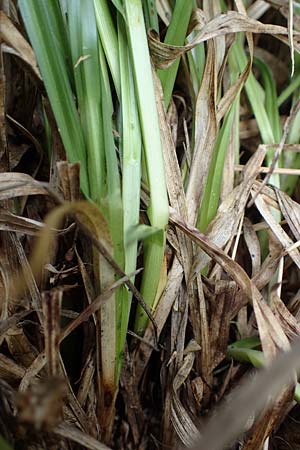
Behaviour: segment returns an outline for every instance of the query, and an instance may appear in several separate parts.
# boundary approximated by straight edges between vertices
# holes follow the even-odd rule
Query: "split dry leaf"
[[[181,264],[175,254],[171,269],[168,274],[168,282],[154,313],[153,317],[156,325],[156,331],[150,322],[144,334],[144,339],[137,348],[135,355],[135,367],[136,383],[138,384],[141,378],[154,348],[156,348],[156,332],[158,337],[159,336],[170,313],[173,304],[178,295],[183,277],[183,269]]]
[[[68,324],[62,332],[60,339],[60,343],[64,339],[81,324],[89,319],[90,316],[94,314],[98,311],[102,304],[109,300],[111,296],[119,287],[127,282],[131,278],[135,275],[139,273],[143,269],[139,269],[133,273],[118,280],[109,287],[101,292],[101,294],[94,299],[75,319]]]
[[[180,169],[177,158],[175,145],[167,119],[163,101],[163,94],[160,81],[153,71],[156,94],[156,99],[161,135],[164,161],[166,173],[166,180],[170,205],[178,211],[183,217],[187,218],[187,206]],[[190,263],[192,256],[192,250],[184,235],[179,232],[178,237],[179,249],[182,263],[187,277],[190,269]]]
[[[26,391],[28,387],[34,380],[37,375],[42,371],[45,366],[47,361],[46,356],[44,352],[42,352],[36,357],[30,366],[26,368],[26,371],[21,381],[19,387],[19,392]]]

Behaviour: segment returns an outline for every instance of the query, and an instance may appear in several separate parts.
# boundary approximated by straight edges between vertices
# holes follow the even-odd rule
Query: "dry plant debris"
[[[152,450],[156,449],[245,450],[300,450],[300,402],[299,363],[300,303],[300,1],[138,0],[0,0],[0,426],[0,447],[5,450],[38,449]]]

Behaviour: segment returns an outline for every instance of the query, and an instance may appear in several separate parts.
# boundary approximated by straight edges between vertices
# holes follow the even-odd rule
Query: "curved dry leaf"
[[[31,47],[27,41],[15,26],[9,17],[2,11],[0,11],[0,33],[1,41],[3,40],[5,42],[15,50],[17,55],[30,67],[38,79],[41,81],[41,76],[37,64],[36,60],[35,55]]]
[[[288,32],[287,28],[270,24],[264,24],[243,14],[234,11],[230,11],[225,14],[222,14],[208,22],[205,26],[203,26],[197,36],[188,44],[184,46],[175,46],[162,43],[158,41],[152,32],[149,33],[149,44],[153,60],[156,66],[161,69],[169,67],[177,58],[193,48],[200,43],[221,36],[231,33],[236,33],[240,32],[269,34],[275,37],[281,37],[288,36]],[[294,46],[299,50],[297,45]]]

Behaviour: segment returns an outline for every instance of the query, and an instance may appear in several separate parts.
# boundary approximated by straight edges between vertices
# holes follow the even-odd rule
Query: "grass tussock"
[[[0,447],[4,449],[163,449],[167,448],[279,450],[299,449],[300,433],[295,425],[300,417],[299,351],[300,321],[300,25],[300,1],[112,0],[1,0],[0,131]]]

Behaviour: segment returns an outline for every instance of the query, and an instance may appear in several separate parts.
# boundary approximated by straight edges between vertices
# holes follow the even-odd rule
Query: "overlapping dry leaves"
[[[253,53],[253,33],[267,33],[294,47],[299,53],[299,34],[290,35],[287,27],[258,22],[261,12],[290,18],[287,2],[254,2],[246,13],[241,2],[236,1],[237,10],[221,15],[213,6],[206,25],[199,9],[190,25],[200,32],[192,43],[182,48],[162,45],[154,35],[149,36],[154,63],[164,67],[200,42],[207,41],[207,56],[201,89],[196,100],[195,145],[191,150],[190,99],[182,81],[167,114],[164,108],[160,84],[154,73],[170,207],[170,216],[166,254],[167,274],[166,286],[142,340],[128,336],[111,446],[122,449],[178,448],[183,444],[191,448],[203,432],[203,417],[252,369],[226,359],[227,345],[242,337],[259,336],[266,360],[270,363],[280,350],[289,350],[291,341],[300,335],[300,204],[299,183],[292,198],[282,191],[263,182],[264,159],[269,146],[261,145],[259,134],[246,101],[242,98],[243,114],[240,119],[241,149],[247,164],[235,168],[230,146],[225,167],[222,201],[216,216],[204,235],[195,227],[212,154],[222,120],[228,108],[248,77]],[[77,448],[108,449],[101,442],[106,431],[99,427],[102,406],[98,404],[98,351],[96,310],[120,284],[125,283],[133,292],[137,301],[142,302],[137,289],[111,258],[111,244],[105,223],[96,208],[80,199],[79,165],[68,165],[46,98],[44,102],[53,135],[51,162],[43,152],[44,134],[41,97],[45,95],[33,52],[25,38],[12,2],[3,1],[1,15],[2,63],[0,76],[1,158],[0,189],[0,227],[1,233],[0,290],[0,433],[13,448],[60,449]],[[293,407],[293,386],[286,386],[276,397],[275,406],[264,412],[254,424],[247,416],[259,411],[246,411],[246,420],[230,438],[244,433],[242,449],[261,449],[267,438],[272,436],[269,448],[300,448],[299,432],[290,432],[288,415]],[[232,32],[246,31],[251,60],[235,84],[219,99],[219,93]],[[95,299],[93,284],[92,246],[117,272],[116,282]],[[262,263],[257,230],[266,229],[269,235],[268,253]],[[188,175],[183,186],[180,162],[184,157],[189,163]],[[239,414],[240,404],[232,404],[231,425]],[[279,223],[273,214],[274,208],[281,212],[283,220]],[[221,432],[216,418],[209,429]],[[282,113],[288,117],[292,113],[288,103]],[[300,415],[298,406],[293,409],[294,419]],[[285,142],[280,142],[280,151],[286,151]],[[288,62],[289,52],[287,45],[284,63]],[[143,192],[143,202],[147,203],[147,192]],[[292,150],[299,152],[297,144]],[[277,431],[282,421],[282,431]]]

